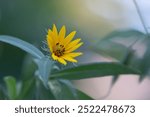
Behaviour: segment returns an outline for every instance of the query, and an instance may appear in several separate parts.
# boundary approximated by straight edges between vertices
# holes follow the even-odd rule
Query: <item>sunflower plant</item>
[[[27,80],[25,80],[21,79],[20,82],[16,81],[16,78],[9,76],[5,77],[4,80],[6,84],[7,93],[4,93],[4,90],[0,90],[0,97],[5,97],[2,99],[92,99],[92,98],[81,91],[76,89],[74,85],[72,84],[71,80],[77,80],[98,77],[107,76],[112,75],[110,76],[114,76],[122,74],[139,74],[139,72],[135,70],[123,65],[118,62],[103,62],[86,64],[82,64],[74,66],[68,67],[68,62],[71,63],[76,63],[80,60],[77,61],[76,57],[80,56],[80,55],[84,56],[83,52],[77,51],[78,48],[84,45],[80,38],[74,39],[76,32],[77,31],[73,31],[67,35],[66,34],[66,26],[62,26],[59,32],[58,29],[55,24],[54,24],[52,28],[48,30],[47,35],[45,40],[46,48],[42,48],[48,52],[48,54],[46,54],[33,45],[18,38],[10,36],[5,35],[1,35],[0,37],[0,41],[5,43],[10,44],[23,50],[31,55],[33,61],[31,65],[26,69],[29,69],[33,64],[33,62],[36,66],[36,69],[34,71],[34,76],[30,77],[28,76]],[[20,87],[20,89],[18,89],[18,88],[18,83]]]

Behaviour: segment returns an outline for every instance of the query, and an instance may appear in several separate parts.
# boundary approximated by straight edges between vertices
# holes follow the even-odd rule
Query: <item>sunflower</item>
[[[74,40],[73,39],[76,33],[76,31],[72,31],[69,35],[65,36],[66,34],[66,27],[64,26],[62,26],[61,30],[60,28],[60,32],[58,32],[56,27],[54,23],[52,30],[50,29],[48,29],[47,39],[47,43],[53,59],[65,65],[68,63],[65,61],[73,62],[77,62],[76,58],[75,60],[74,58],[83,54],[80,52],[72,52],[74,51],[80,47],[83,43],[84,42],[80,42],[81,40],[82,39],[78,38]]]

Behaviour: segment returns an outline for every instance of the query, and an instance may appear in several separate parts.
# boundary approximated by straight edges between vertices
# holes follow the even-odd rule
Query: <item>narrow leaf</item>
[[[6,97],[4,89],[0,84],[0,100],[2,100],[7,99],[7,95]]]
[[[93,98],[92,98],[86,94],[81,91],[76,89],[76,92],[79,100],[93,100]]]
[[[112,62],[104,62],[100,63],[97,63],[82,65],[75,67],[56,72],[52,74],[51,73],[51,78],[59,78],[71,80],[76,80],[88,78],[99,77],[113,75],[130,74],[139,74],[139,72],[135,70],[122,65],[123,64],[121,64],[114,62],[110,63]]]
[[[22,40],[15,37],[8,36],[2,35],[0,37],[0,41],[10,44],[19,48],[25,51],[35,57],[40,59],[40,58],[44,57],[44,55],[41,51],[31,44]]]
[[[4,80],[6,84],[7,90],[8,95],[9,99],[15,99],[17,95],[16,82],[15,78],[10,76],[6,76],[8,77],[4,77]]]
[[[50,75],[53,64],[53,63],[48,57],[44,57],[41,59],[34,59],[35,63],[37,64],[38,68],[37,74],[38,76],[43,82],[45,86],[46,87],[47,87],[49,75]]]
[[[140,40],[144,39],[146,35],[143,33],[139,31],[132,29],[128,30],[124,30],[118,31],[114,31],[103,38],[97,43],[95,44],[97,45],[93,45],[92,50],[100,54],[103,54],[105,56],[109,56],[117,59],[118,60],[122,60],[124,58],[124,54],[129,51],[130,47],[138,40]]]
[[[31,77],[29,78],[31,79],[23,80],[22,79],[21,85],[21,89],[17,98],[18,99],[24,100],[27,99],[35,99],[33,98],[36,90],[35,89],[36,85],[35,87],[35,79]]]

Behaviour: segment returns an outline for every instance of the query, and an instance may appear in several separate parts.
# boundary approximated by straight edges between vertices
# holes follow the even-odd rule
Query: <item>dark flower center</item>
[[[65,50],[64,45],[60,45],[59,43],[56,43],[56,45],[53,52],[54,52],[55,55],[59,57],[64,55]]]

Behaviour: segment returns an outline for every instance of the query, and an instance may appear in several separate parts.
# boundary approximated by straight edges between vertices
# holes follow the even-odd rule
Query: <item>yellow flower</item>
[[[74,51],[80,47],[83,43],[84,42],[80,42],[81,39],[79,38],[72,41],[72,40],[74,37],[76,33],[76,31],[71,32],[68,36],[64,36],[66,35],[66,30],[65,26],[62,26],[61,30],[59,31],[61,32],[58,32],[56,27],[57,26],[53,25],[53,29],[48,29],[47,40],[48,46],[49,48],[53,59],[56,60],[61,63],[65,65],[68,63],[65,61],[76,62],[78,61],[75,59],[74,58],[83,54],[80,52],[72,52]]]

